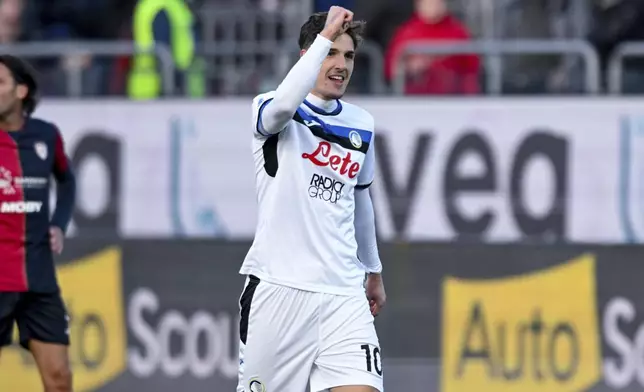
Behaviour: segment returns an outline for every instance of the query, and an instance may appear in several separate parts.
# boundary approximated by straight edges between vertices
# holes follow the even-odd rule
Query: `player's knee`
[[[45,387],[45,392],[72,392],[72,374],[71,369],[67,366],[61,366],[52,369],[48,373],[44,375]]]

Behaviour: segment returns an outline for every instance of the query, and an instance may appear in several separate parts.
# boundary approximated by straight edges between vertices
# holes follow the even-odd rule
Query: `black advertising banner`
[[[375,322],[381,339],[386,390],[473,391],[643,391],[644,385],[644,247],[626,247],[422,244],[381,245],[388,299],[387,308]],[[109,392],[184,391],[235,391],[237,374],[238,300],[245,280],[236,273],[250,243],[203,241],[129,241],[110,243],[80,240],[70,241],[59,267],[59,278],[71,319],[71,354],[76,390]],[[0,391],[41,391],[35,365],[27,353],[15,346],[3,350],[0,368]]]

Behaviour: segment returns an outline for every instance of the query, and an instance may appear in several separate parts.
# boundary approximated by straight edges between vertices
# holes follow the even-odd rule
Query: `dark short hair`
[[[23,111],[27,116],[31,115],[35,110],[38,103],[38,86],[33,68],[25,61],[15,56],[9,55],[0,55],[0,64],[4,65],[9,69],[16,84],[26,86],[28,90],[27,95],[22,101]]]
[[[300,49],[308,49],[315,40],[318,34],[324,29],[328,13],[329,12],[320,12],[312,14],[307,21],[302,25],[298,42]],[[357,48],[362,41],[362,39],[366,25],[366,21],[352,21],[349,25],[346,31],[353,41],[355,48]]]

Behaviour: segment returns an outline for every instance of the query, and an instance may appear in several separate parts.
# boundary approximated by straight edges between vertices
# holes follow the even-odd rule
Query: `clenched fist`
[[[344,8],[337,6],[332,6],[329,10],[324,29],[320,34],[331,41],[333,41],[345,32],[349,24],[353,19],[354,13]]]

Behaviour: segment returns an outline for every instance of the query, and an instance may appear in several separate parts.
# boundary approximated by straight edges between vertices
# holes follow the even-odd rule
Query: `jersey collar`
[[[321,115],[330,116],[334,116],[339,114],[342,110],[342,105],[340,100],[336,99],[335,102],[335,108],[331,111],[327,111],[320,107],[310,102],[313,101],[318,101],[323,102],[319,98],[310,95],[304,102],[305,105],[314,112]]]

